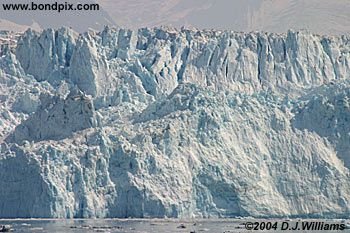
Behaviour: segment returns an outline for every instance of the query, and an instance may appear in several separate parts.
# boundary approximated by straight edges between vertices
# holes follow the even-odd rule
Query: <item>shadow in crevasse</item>
[[[35,142],[47,140],[61,140],[70,136],[75,132],[97,126],[97,120],[96,120],[94,108],[92,100],[79,91],[72,91],[65,100],[58,97],[41,97],[41,105],[35,113],[15,128],[14,132],[5,139],[6,142],[14,142],[19,143],[25,141],[33,141]]]
[[[329,93],[326,95],[314,96],[311,100],[307,101],[305,105],[300,106],[294,109],[295,115],[292,121],[294,127],[298,129],[305,130],[305,129],[316,133],[322,137],[326,138],[330,143],[334,145],[336,151],[339,158],[343,161],[345,166],[350,169],[350,116],[350,89],[340,89],[325,89]]]

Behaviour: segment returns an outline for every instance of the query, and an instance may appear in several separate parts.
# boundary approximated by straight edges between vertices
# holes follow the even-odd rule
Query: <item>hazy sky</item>
[[[10,13],[4,14],[0,11],[0,17],[16,23],[30,25],[35,21],[43,27],[67,25],[72,26],[79,31],[84,30],[88,27],[97,28],[104,24],[108,23],[130,28],[149,27],[164,25],[171,25],[179,27],[183,25],[192,26],[200,28],[217,29],[223,29],[243,31],[259,30],[275,32],[284,32],[290,29],[307,29],[313,32],[320,33],[328,33],[337,34],[350,33],[350,0],[166,0],[82,0],[79,2],[87,2],[96,1],[103,7],[104,11],[98,12],[85,12],[77,16],[75,12],[66,14],[51,14],[39,12],[21,15]],[[9,1],[14,2],[13,0],[0,0],[0,2]],[[70,2],[76,2],[79,0],[66,0]]]
[[[323,33],[350,33],[350,0],[171,0],[167,1],[157,0],[98,0],[106,9],[117,24],[124,26],[136,28],[146,26],[172,25],[176,26],[187,25],[191,25],[200,28],[207,28],[237,30],[247,31],[254,30],[261,30],[277,32],[285,32],[288,28],[297,29],[307,29],[314,32]]]

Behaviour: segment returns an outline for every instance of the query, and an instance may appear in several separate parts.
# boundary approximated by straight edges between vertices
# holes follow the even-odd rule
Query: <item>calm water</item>
[[[130,220],[110,219],[108,220],[0,220],[0,225],[11,225],[14,231],[26,233],[34,232],[45,233],[67,233],[102,232],[149,233],[178,233],[176,232],[193,233],[205,232],[212,233],[228,233],[251,232],[262,232],[260,231],[247,231],[241,223],[250,222],[254,222],[257,220],[196,220],[192,221],[170,220]],[[350,232],[350,230],[338,231],[283,231],[279,230],[263,231],[266,232],[320,232],[324,233],[329,232]],[[341,223],[341,220],[333,221],[329,220],[324,222],[331,223]],[[294,225],[295,221],[290,221],[289,224]],[[281,224],[284,220],[276,220]],[[276,222],[273,220],[267,220],[271,222]],[[313,220],[304,220],[308,222]]]

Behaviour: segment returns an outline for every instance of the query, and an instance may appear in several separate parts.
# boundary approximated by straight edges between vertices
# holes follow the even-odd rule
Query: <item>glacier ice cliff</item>
[[[256,32],[249,33],[163,28],[131,30],[106,27],[103,31],[78,34],[68,28],[44,30],[41,34],[30,29],[19,37],[15,45],[7,45],[5,39],[0,48],[0,218],[37,217],[64,218],[120,217],[228,217],[243,216],[266,217],[345,217],[350,215],[350,36],[321,36],[302,31],[279,34]]]

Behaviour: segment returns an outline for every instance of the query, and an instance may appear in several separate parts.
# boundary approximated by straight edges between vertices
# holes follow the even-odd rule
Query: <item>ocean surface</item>
[[[61,233],[103,232],[134,233],[178,233],[176,232],[193,233],[205,232],[212,233],[228,233],[251,232],[320,232],[324,233],[331,232],[350,232],[350,229],[346,229],[341,231],[332,230],[332,231],[313,229],[315,230],[281,230],[282,223],[289,224],[291,229],[295,226],[296,222],[302,223],[303,222],[318,222],[338,224],[347,223],[350,221],[338,220],[282,220],[257,220],[247,219],[213,220],[195,220],[191,221],[187,220],[169,220],[151,219],[147,220],[133,219],[129,219],[123,220],[119,219],[87,220],[80,220],[76,219],[72,220],[21,219],[20,219],[14,220],[0,220],[0,225],[11,225],[12,232],[20,232]],[[278,223],[278,228],[267,231],[255,230],[246,230],[244,224],[248,222],[254,223],[255,221],[264,222]]]

